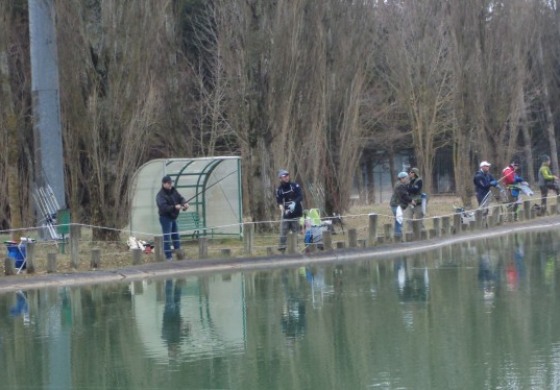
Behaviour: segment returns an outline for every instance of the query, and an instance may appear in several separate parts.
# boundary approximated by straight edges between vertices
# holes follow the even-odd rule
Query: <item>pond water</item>
[[[222,274],[111,285],[22,291],[0,295],[0,388],[5,389],[547,389],[560,388],[560,299],[559,234],[544,232],[481,240],[414,256],[323,266],[310,266],[280,270]]]

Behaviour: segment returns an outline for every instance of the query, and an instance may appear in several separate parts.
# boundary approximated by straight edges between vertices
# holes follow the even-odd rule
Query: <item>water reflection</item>
[[[29,311],[29,307],[27,299],[27,294],[20,290],[15,293],[15,297],[16,301],[14,305],[10,309],[10,315],[13,317],[23,317],[23,324],[27,326],[30,322]]]
[[[560,310],[559,233],[549,233],[485,240],[451,247],[425,255],[290,269],[144,281],[132,283],[78,288],[20,291],[0,296],[0,372],[3,389],[140,389],[225,388],[234,389],[397,388],[402,389],[555,388],[558,377],[560,334]]]
[[[399,300],[402,302],[427,302],[429,295],[429,274],[426,266],[416,267],[409,267],[407,259],[400,258],[394,262],[398,290]]]
[[[495,267],[492,263],[492,259],[490,253],[482,253],[480,256],[478,272],[478,278],[480,287],[483,293],[483,297],[487,302],[492,303],[494,299],[495,295],[496,281],[496,271]]]
[[[163,315],[162,332],[162,338],[166,343],[169,357],[174,359],[178,356],[180,348],[180,344],[184,337],[188,336],[190,332],[190,324],[186,321],[184,321],[181,315],[181,289],[182,281],[178,281],[174,282],[171,278],[165,281],[165,303]]]

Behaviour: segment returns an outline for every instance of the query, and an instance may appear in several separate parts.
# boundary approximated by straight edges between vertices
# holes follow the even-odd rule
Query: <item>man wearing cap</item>
[[[488,199],[489,192],[491,187],[495,187],[499,184],[490,173],[489,171],[491,164],[487,161],[482,161],[479,166],[481,168],[475,173],[473,181],[475,188],[476,196],[479,206],[482,206],[484,201]]]
[[[163,244],[166,260],[171,261],[172,255],[171,242],[176,253],[177,259],[180,260],[184,257],[183,253],[180,249],[180,240],[176,220],[181,210],[187,210],[189,206],[185,199],[175,188],[172,181],[171,176],[167,175],[162,178],[162,186],[156,197],[156,203],[158,208],[159,220],[162,228],[163,236]]]
[[[542,163],[538,172],[538,183],[541,193],[541,212],[543,216],[546,211],[547,203],[548,190],[551,189],[556,192],[556,196],[560,195],[560,189],[557,183],[558,176],[552,174],[550,167],[551,160],[548,155],[543,155],[541,159],[542,159]]]
[[[393,194],[390,201],[390,206],[395,217],[394,236],[396,240],[400,240],[402,235],[402,216],[398,217],[397,212],[399,205],[403,213],[408,207],[411,203],[412,199],[409,194],[408,187],[409,175],[405,172],[400,172],[397,176],[398,181],[395,185]]]
[[[303,199],[302,190],[299,184],[290,181],[290,173],[284,169],[280,169],[278,173],[280,184],[276,191],[276,200],[280,210],[282,220],[280,229],[279,248],[280,252],[284,252],[286,248],[287,235],[289,231],[297,234],[300,229],[299,224],[299,219],[303,213],[303,209],[301,203]]]

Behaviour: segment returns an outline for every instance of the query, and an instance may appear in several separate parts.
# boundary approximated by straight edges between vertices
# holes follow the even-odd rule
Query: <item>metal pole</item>
[[[53,0],[28,0],[32,87],[36,164],[35,168],[36,176],[35,180],[41,185],[48,184],[53,188],[54,195],[60,207],[66,208],[62,135],[60,115],[59,81],[57,48],[54,21],[54,7]]]

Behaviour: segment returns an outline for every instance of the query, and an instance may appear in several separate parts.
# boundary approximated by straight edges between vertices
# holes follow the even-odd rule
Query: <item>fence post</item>
[[[204,259],[208,257],[208,238],[206,237],[199,237],[199,259]]]
[[[435,237],[440,237],[442,236],[441,223],[441,218],[437,217],[435,218],[433,218],[433,227],[435,231]]]
[[[322,232],[322,235],[324,247],[325,250],[332,250],[332,237],[331,232],[327,230],[327,231]]]
[[[377,225],[378,215],[373,213],[369,215],[369,222],[368,237],[367,246],[371,247],[375,246],[375,245],[377,241]]]
[[[155,258],[156,262],[162,262],[164,258],[163,243],[163,236],[154,236]]]
[[[451,233],[451,221],[449,216],[443,216],[442,219],[442,232],[444,236],[449,236]]]
[[[47,273],[56,273],[57,271],[57,254],[54,252],[49,252],[47,255]]]
[[[14,275],[15,273],[14,264],[11,258],[10,257],[6,257],[4,260],[5,275],[8,276]]]
[[[251,223],[245,223],[244,226],[243,230],[244,244],[244,253],[247,255],[252,255],[253,251],[253,239],[254,225]]]
[[[454,214],[453,217],[453,225],[455,233],[456,234],[460,234],[462,230],[462,224],[461,215],[459,214]]]
[[[422,220],[418,219],[414,219],[413,221],[412,219],[413,236],[413,240],[418,241],[421,239],[421,234]]]
[[[33,242],[29,242],[26,246],[26,272],[27,274],[31,274],[35,273],[35,266],[34,262],[35,252],[35,243]]]
[[[391,234],[393,227],[393,225],[391,224],[384,224],[384,237],[385,243],[389,243],[391,240]]]
[[[353,248],[357,247],[357,230],[354,228],[350,229],[348,229],[348,246],[349,248]]]
[[[101,253],[100,248],[92,248],[91,251],[91,258],[90,267],[93,269],[98,269],[100,266]]]
[[[132,264],[134,265],[138,265],[142,263],[141,258],[143,252],[142,251],[140,248],[135,248],[131,250],[132,254]]]
[[[531,218],[531,201],[529,200],[524,200],[523,202],[524,220],[530,220]]]
[[[225,249],[221,249],[221,255],[223,258],[227,258],[231,257],[231,249],[227,248],[223,248]]]
[[[288,254],[292,254],[296,253],[297,239],[297,233],[295,233],[291,231],[289,231],[287,235],[287,252]]]
[[[74,269],[78,268],[79,260],[79,241],[81,233],[81,227],[73,223],[70,227],[70,242],[71,264]]]
[[[484,212],[483,210],[479,209],[478,208],[475,212],[475,228],[476,230],[480,230],[483,228]]]

